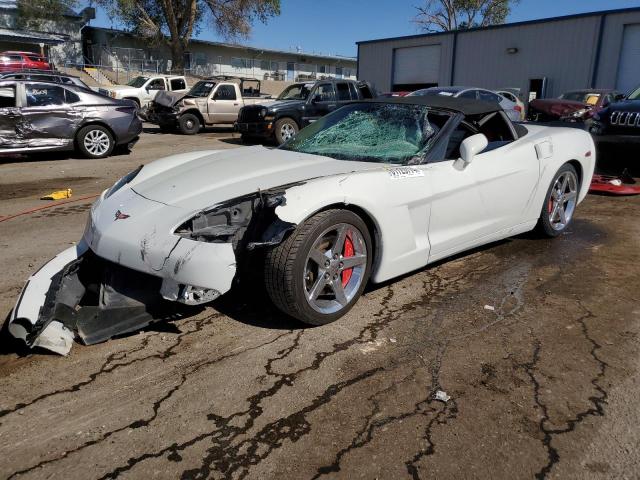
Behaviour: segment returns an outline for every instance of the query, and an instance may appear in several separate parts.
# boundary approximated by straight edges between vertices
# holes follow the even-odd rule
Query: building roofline
[[[637,12],[640,12],[640,7],[628,7],[630,8],[595,11],[568,15],[557,17],[553,17],[494,25],[483,27],[478,27],[467,29],[461,29],[439,32],[417,34],[360,41],[356,42],[357,45],[399,40],[404,40],[420,38],[428,38],[461,33],[473,32],[506,28],[523,26],[537,24],[541,24],[587,17],[598,16],[605,16],[613,14]]]
[[[290,55],[296,55],[300,57],[306,57],[320,59],[324,59],[336,61],[347,61],[355,63],[357,62],[357,57],[337,56],[310,53],[306,52],[297,52],[265,48],[251,46],[204,40],[192,38],[189,43],[202,44],[230,48],[247,51],[271,53]],[[97,30],[132,36],[132,34],[124,30],[93,26],[88,26],[84,29]]]

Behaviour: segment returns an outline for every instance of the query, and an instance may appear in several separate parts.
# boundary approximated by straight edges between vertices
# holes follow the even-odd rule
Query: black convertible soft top
[[[365,103],[381,103],[396,104],[417,105],[449,110],[462,113],[465,115],[477,115],[486,114],[502,110],[500,105],[490,102],[471,99],[458,98],[441,95],[431,95],[429,96],[414,96],[370,99],[362,101]]]

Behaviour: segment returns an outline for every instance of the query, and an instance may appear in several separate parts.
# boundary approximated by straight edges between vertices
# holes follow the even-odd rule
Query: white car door
[[[471,163],[466,165],[460,160],[455,160],[459,155],[458,145],[461,139],[472,134],[463,124],[452,134],[459,136],[452,140],[452,146],[447,153],[448,160],[432,164],[428,174],[432,181],[433,198],[429,228],[429,237],[431,245],[430,262],[487,242],[498,236],[507,236],[510,229],[531,219],[538,207],[531,204],[538,186],[539,164],[533,145],[520,141],[499,140],[497,133],[503,118],[497,115],[492,126],[493,138],[485,152],[477,155]],[[508,124],[504,123],[505,128],[510,128]]]
[[[167,89],[165,79],[161,77],[157,77],[149,80],[145,87],[143,94],[143,104],[145,105],[154,100],[156,95],[157,95],[158,91]]]

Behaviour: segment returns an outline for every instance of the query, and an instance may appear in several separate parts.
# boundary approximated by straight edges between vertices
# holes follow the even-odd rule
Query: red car
[[[567,92],[563,94],[558,98],[546,99],[537,99],[533,100],[529,103],[528,114],[528,119],[534,121],[552,121],[557,120],[573,122],[583,122],[591,118],[595,113],[618,99],[621,95],[620,93],[612,90],[596,89],[591,90],[580,90]]]
[[[51,66],[45,58],[39,54],[33,52],[15,51],[5,51],[0,53],[0,72],[8,71],[25,70],[51,70]]]

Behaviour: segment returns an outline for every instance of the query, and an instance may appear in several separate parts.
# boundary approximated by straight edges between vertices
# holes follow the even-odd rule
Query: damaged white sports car
[[[243,272],[263,268],[265,287],[276,306],[286,313],[314,326],[338,320],[355,304],[368,281],[383,282],[459,252],[538,227],[547,236],[557,236],[569,226],[577,204],[585,197],[595,166],[595,148],[589,133],[574,129],[513,124],[498,106],[484,102],[441,97],[415,97],[361,102],[345,106],[301,131],[294,139],[275,151],[258,147],[181,154],[162,159],[131,172],[105,191],[92,207],[82,242],[58,255],[30,277],[10,317],[9,331],[32,347],[37,346],[66,354],[76,337],[89,344],[148,325],[169,301],[191,304],[208,303],[228,291],[236,281],[241,289]]]

